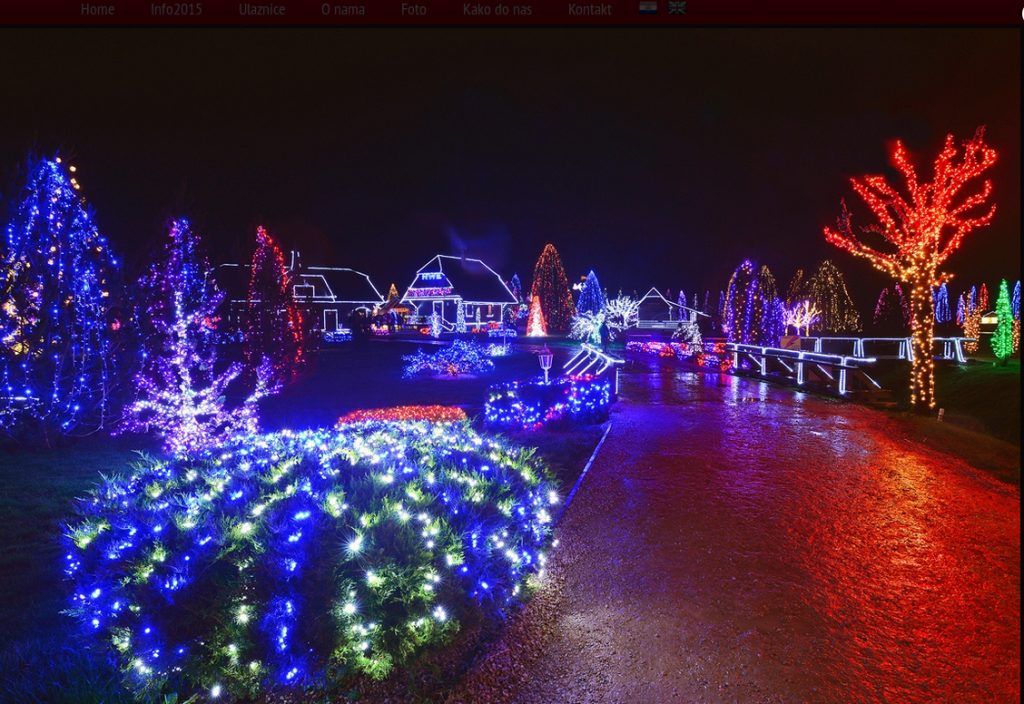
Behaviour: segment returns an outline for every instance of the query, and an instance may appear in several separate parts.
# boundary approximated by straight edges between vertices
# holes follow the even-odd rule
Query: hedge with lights
[[[403,376],[407,378],[425,374],[456,376],[466,374],[485,373],[494,370],[488,349],[478,343],[459,340],[455,340],[452,344],[432,354],[419,349],[415,354],[403,356],[405,364]]]
[[[491,428],[537,430],[547,426],[567,425],[584,422],[601,422],[607,419],[612,400],[611,383],[606,376],[586,375],[560,377],[545,383],[542,379],[512,382],[494,385],[489,389],[489,397],[485,405],[485,423]]]
[[[559,499],[546,468],[531,452],[476,433],[466,422],[370,421],[323,430],[242,436],[205,458],[172,461],[143,456],[130,473],[105,479],[89,498],[80,501],[77,519],[66,528],[66,573],[74,585],[71,613],[101,642],[113,650],[132,689],[144,698],[174,691],[184,696],[232,701],[283,688],[331,687],[359,674],[379,679],[426,648],[445,641],[471,609],[495,616],[514,606],[542,569],[551,534],[552,507]]]

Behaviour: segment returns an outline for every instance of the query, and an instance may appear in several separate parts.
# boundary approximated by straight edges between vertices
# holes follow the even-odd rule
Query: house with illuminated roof
[[[638,302],[638,328],[648,328],[676,329],[681,324],[697,326],[699,317],[710,318],[707,314],[690,307],[668,300],[656,287],[652,287]]]
[[[413,309],[416,322],[426,323],[435,312],[439,315],[442,329],[449,332],[457,330],[461,307],[467,329],[479,328],[493,322],[501,324],[505,307],[519,304],[516,299],[500,276],[480,259],[445,255],[437,255],[418,270],[412,282],[403,295],[402,301]]]
[[[301,307],[308,331],[316,333],[332,333],[344,328],[349,317],[355,310],[363,310],[368,316],[376,308],[384,304],[385,299],[367,274],[347,267],[303,266],[298,252],[292,250],[288,270],[291,279],[293,300]],[[229,332],[243,329],[248,310],[248,286],[251,266],[247,264],[220,264],[213,272],[219,288],[227,294],[222,315]]]

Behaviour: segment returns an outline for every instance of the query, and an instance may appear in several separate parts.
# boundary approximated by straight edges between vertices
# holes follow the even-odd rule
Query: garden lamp
[[[544,372],[545,384],[548,384],[548,373],[552,366],[553,358],[553,354],[546,344],[538,354],[539,363]]]

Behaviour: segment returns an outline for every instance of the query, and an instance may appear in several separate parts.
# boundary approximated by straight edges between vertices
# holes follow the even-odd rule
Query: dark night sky
[[[215,261],[245,258],[255,223],[265,222],[286,248],[301,247],[305,263],[352,266],[369,272],[383,291],[391,280],[403,288],[426,259],[464,246],[507,276],[517,271],[528,286],[533,262],[546,240],[558,245],[571,278],[594,267],[606,288],[644,291],[650,285],[718,290],[744,256],[768,263],[783,288],[794,270],[830,255],[846,273],[865,313],[885,281],[867,265],[825,245],[820,228],[834,219],[849,176],[886,169],[888,143],[900,136],[929,163],[947,131],[965,138],[981,123],[1002,158],[993,173],[999,210],[994,225],[973,235],[949,263],[962,283],[1020,275],[1020,33],[1016,30],[523,30],[209,30],[8,30],[0,33],[0,64],[6,73],[4,110],[0,114],[1,189],[9,197],[28,151],[69,155],[102,227],[132,265],[149,255],[171,213],[186,212],[200,225]]]

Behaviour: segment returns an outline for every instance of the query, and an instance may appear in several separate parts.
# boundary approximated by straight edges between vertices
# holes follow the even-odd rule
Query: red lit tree
[[[547,335],[547,325],[540,301],[539,296],[533,296],[527,320],[527,336],[534,337]]]
[[[910,385],[910,399],[913,407],[923,410],[935,407],[934,368],[932,353],[934,318],[932,289],[952,276],[939,268],[971,232],[988,224],[995,213],[994,203],[977,215],[979,208],[986,205],[992,193],[992,182],[986,179],[980,190],[970,195],[963,196],[964,187],[996,163],[996,151],[984,143],[984,128],[979,128],[973,137],[965,142],[960,157],[952,135],[948,135],[942,150],[934,161],[934,172],[931,180],[921,181],[904,145],[897,141],[892,153],[892,162],[903,178],[905,195],[890,184],[884,176],[874,175],[851,179],[852,188],[866,204],[874,217],[874,222],[856,232],[844,200],[836,226],[823,229],[826,240],[856,256],[867,259],[873,266],[908,286],[911,312],[912,363]],[[872,240],[882,246],[871,245]]]
[[[535,265],[531,293],[531,302],[534,297],[538,298],[547,324],[547,331],[551,333],[563,333],[568,331],[571,320],[575,313],[575,307],[566,276],[559,254],[552,244],[546,244]]]
[[[284,384],[294,379],[302,365],[305,353],[304,326],[301,312],[291,295],[291,282],[282,251],[263,226],[259,226],[256,233],[256,247],[253,254],[248,293],[248,321],[245,338],[245,356],[250,369],[256,369],[266,358],[273,370],[273,384]]]

